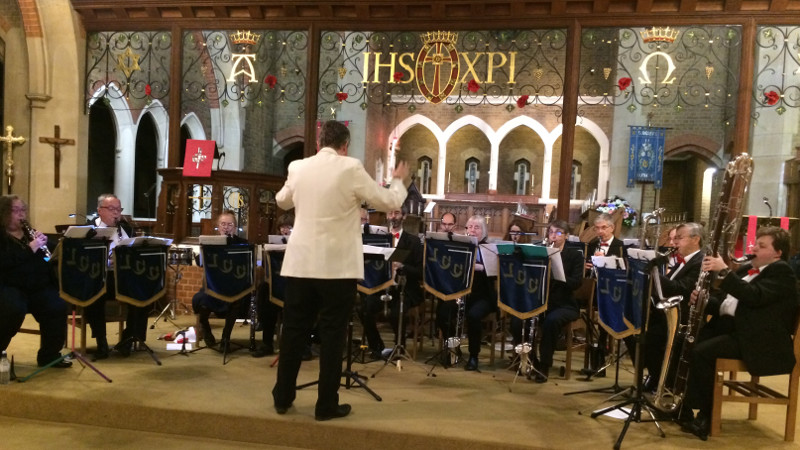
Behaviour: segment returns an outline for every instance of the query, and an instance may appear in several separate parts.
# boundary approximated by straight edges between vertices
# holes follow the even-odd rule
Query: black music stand
[[[385,364],[372,375],[373,378],[389,365],[390,363],[395,364],[399,371],[402,367],[401,361],[405,360],[412,363],[417,363],[413,359],[409,357],[404,345],[405,337],[403,326],[404,322],[405,296],[406,276],[402,268],[399,268],[396,275],[397,283],[397,290],[399,294],[398,305],[399,310],[398,317],[397,330],[395,334],[395,343],[391,352],[386,359]],[[401,263],[406,261],[411,252],[403,249],[396,249],[388,260],[392,263],[397,262]]]
[[[178,326],[173,322],[176,318],[177,308],[180,303],[187,310],[189,308],[178,301],[177,292],[177,286],[182,278],[182,274],[181,270],[183,265],[191,265],[192,262],[191,255],[192,257],[191,248],[181,249],[190,251],[182,254],[170,252],[168,260],[168,268],[172,269],[175,273],[170,289],[170,299],[167,304],[158,315],[150,326],[150,330],[155,328],[159,320],[163,317],[175,326]],[[189,255],[188,260],[184,255]]]
[[[78,361],[82,367],[88,367],[111,384],[112,380],[100,371],[93,365],[88,360],[83,354],[75,350],[75,340],[76,314],[73,309],[71,322],[72,326],[72,342],[70,351],[44,366],[37,369],[30,374],[21,378],[16,378],[18,382],[22,383],[42,372],[58,364],[67,359],[73,359]],[[107,267],[108,251],[108,241],[105,239],[102,262],[103,270]],[[81,239],[85,241],[91,241],[91,237],[96,236],[92,233],[89,239]],[[63,261],[63,253],[58,261],[60,265]],[[13,372],[13,357],[12,359],[12,374]],[[92,229],[86,232],[94,231],[93,227]],[[83,236],[89,235],[84,232]],[[75,238],[66,238],[69,239],[77,239]]]
[[[425,288],[439,301],[458,301],[457,321],[465,316],[466,303],[463,297],[471,293],[476,252],[480,251],[475,238],[462,235],[455,235],[451,232],[430,232],[426,234],[424,263],[425,267],[423,279]],[[438,280],[434,277],[428,280],[428,248],[431,241],[447,241],[459,244],[462,248],[458,253],[464,253],[470,249],[472,254],[469,260],[468,271],[468,282],[457,295],[443,292],[443,287],[437,286]],[[457,322],[456,329],[457,336],[446,338],[441,350],[426,360],[424,364],[433,363],[426,376],[436,376],[433,372],[438,364],[446,369],[459,364],[462,360],[460,348],[461,332]],[[456,362],[451,365],[442,364],[441,360],[445,358],[454,358]],[[447,325],[449,330],[452,321],[452,316],[449,315]],[[451,298],[455,295],[458,298]]]
[[[251,350],[255,350],[255,340],[254,333],[256,308],[255,307],[256,298],[255,287],[255,250],[253,244],[228,244],[229,236],[201,236],[201,252],[204,263],[204,287],[207,292],[214,292],[214,296],[231,304],[225,324],[238,313],[239,299],[229,300],[249,291],[250,297],[250,311],[251,327],[250,346]],[[245,275],[249,274],[249,283],[236,282],[235,276],[230,274],[234,271],[225,272],[224,270],[216,271],[208,270],[212,266],[206,263],[207,257],[206,253],[212,248],[216,251],[222,250],[221,254],[215,252],[214,256],[223,259],[222,265],[230,261],[230,267],[245,264],[249,264],[249,270]],[[203,346],[191,351],[207,348],[212,348],[223,355],[223,366],[230,362],[227,355],[246,346],[226,339],[220,339],[218,348]],[[241,290],[235,293],[231,292],[217,292],[209,287],[208,279],[210,274],[217,277],[212,284],[217,288],[226,288],[233,283],[241,284]],[[234,261],[234,254],[245,253],[250,251],[250,258],[244,263],[241,257]],[[215,265],[219,266],[220,262],[215,260]],[[230,350],[230,346],[236,347]],[[225,341],[229,345],[224,345]]]
[[[613,405],[592,412],[591,417],[595,418],[615,410],[625,411],[624,406],[630,406],[630,410],[613,449],[619,450],[631,422],[641,423],[646,422],[654,423],[662,439],[666,436],[652,409],[652,405],[644,395],[642,383],[643,373],[643,354],[646,347],[646,336],[650,307],[650,289],[648,289],[647,294],[642,297],[643,306],[641,310],[641,331],[637,340],[635,364],[635,374],[634,385],[629,389],[633,395],[628,399]],[[654,277],[658,276],[657,268],[653,267],[650,279],[650,288],[654,282]],[[642,413],[643,408],[650,415],[652,419],[642,419]],[[663,299],[659,288],[659,297]]]

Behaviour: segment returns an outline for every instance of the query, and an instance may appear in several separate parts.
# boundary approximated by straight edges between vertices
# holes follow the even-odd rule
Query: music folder
[[[134,236],[136,237],[123,238],[118,241],[117,246],[170,246],[174,240],[169,239],[151,236]]]
[[[539,258],[549,258],[550,262],[550,266],[554,280],[565,282],[566,280],[563,264],[560,254],[560,250],[556,248],[530,244],[497,244],[497,250],[499,254],[510,254],[521,253],[522,257]]]

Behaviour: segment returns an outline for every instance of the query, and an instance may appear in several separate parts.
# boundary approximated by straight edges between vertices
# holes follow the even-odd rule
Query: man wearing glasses
[[[120,239],[127,238],[133,235],[133,230],[129,223],[122,218],[121,200],[113,194],[107,193],[99,195],[97,205],[97,217],[90,222],[98,228],[109,227],[117,227],[117,233],[113,235],[109,249],[112,250],[118,243]],[[92,336],[97,340],[97,349],[94,356],[95,360],[109,358],[109,348],[106,336],[106,330],[105,307],[107,299],[115,299],[115,280],[112,272],[107,275],[107,293],[85,308],[86,319],[92,331]],[[120,339],[122,343],[135,329],[143,342],[146,331],[147,310],[128,305],[128,315],[125,329]],[[130,349],[118,349],[126,356],[130,353]]]

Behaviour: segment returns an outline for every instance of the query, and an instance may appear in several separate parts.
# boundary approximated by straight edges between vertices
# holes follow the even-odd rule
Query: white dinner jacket
[[[370,207],[383,211],[399,209],[407,196],[407,191],[402,180],[394,179],[389,189],[380,186],[366,171],[358,159],[340,155],[333,149],[326,147],[313,156],[289,164],[287,180],[276,196],[277,205],[284,210],[295,208],[295,220],[291,238],[288,242],[281,272],[281,276],[328,279],[363,279],[364,273],[360,212],[362,203],[366,202]]]

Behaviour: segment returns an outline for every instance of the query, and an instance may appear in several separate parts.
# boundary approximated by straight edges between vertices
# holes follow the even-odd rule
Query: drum
[[[168,264],[173,265],[192,265],[194,259],[193,248],[172,248],[168,250]]]

